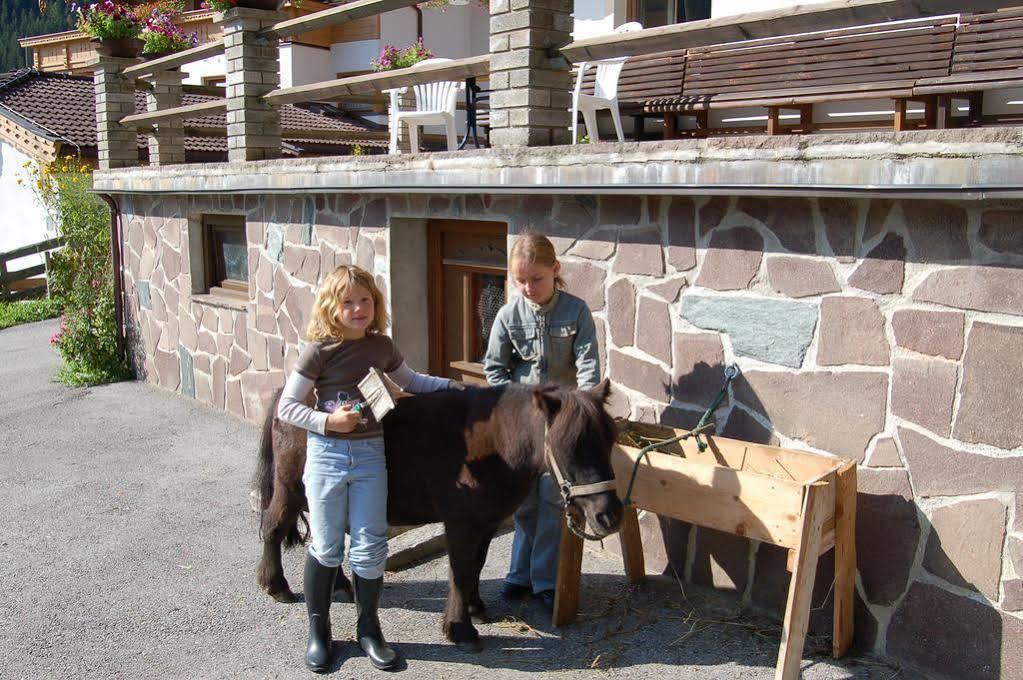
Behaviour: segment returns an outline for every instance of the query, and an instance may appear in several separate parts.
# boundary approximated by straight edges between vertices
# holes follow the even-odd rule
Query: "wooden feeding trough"
[[[612,461],[620,495],[624,500],[635,467],[636,473],[631,494],[632,504],[627,506],[619,534],[627,578],[634,584],[646,578],[637,513],[637,509],[788,548],[788,568],[792,573],[775,676],[777,680],[798,678],[819,555],[835,548],[833,656],[842,656],[851,644],[853,632],[853,595],[856,563],[855,548],[856,465],[854,461],[702,434],[706,447],[701,451],[695,437],[665,445],[643,455],[643,461],[636,467],[641,448],[619,444],[612,449]],[[554,625],[564,625],[576,616],[583,541],[565,528],[562,537]],[[640,423],[622,422],[619,431],[627,432],[642,445],[677,437],[688,432]]]

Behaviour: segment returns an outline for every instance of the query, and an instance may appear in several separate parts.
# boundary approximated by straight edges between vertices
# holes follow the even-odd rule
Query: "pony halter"
[[[544,452],[550,468],[561,492],[565,510],[565,517],[567,525],[572,532],[579,537],[588,540],[596,541],[604,538],[585,532],[585,526],[579,527],[568,511],[569,506],[576,497],[612,491],[616,491],[616,483],[613,478],[599,482],[587,484],[573,484],[566,479],[554,455],[547,436],[548,432],[547,424],[545,422],[544,431]]]

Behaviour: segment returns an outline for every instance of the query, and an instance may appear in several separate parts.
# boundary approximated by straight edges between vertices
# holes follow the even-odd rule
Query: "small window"
[[[222,295],[248,301],[248,273],[247,244],[244,217],[228,215],[205,215],[202,220],[203,230],[203,245],[206,280],[206,288],[210,294]]]
[[[226,75],[216,75],[214,76],[206,76],[202,78],[202,85],[209,87],[226,87]]]
[[[646,28],[711,18],[711,0],[630,0],[629,8],[630,19],[638,21]]]

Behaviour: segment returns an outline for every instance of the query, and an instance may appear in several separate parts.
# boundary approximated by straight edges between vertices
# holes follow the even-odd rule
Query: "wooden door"
[[[505,223],[461,220],[431,220],[428,225],[428,283],[430,350],[430,373],[471,382],[485,384],[482,365],[493,320],[498,310],[505,302],[507,291],[507,227]]]

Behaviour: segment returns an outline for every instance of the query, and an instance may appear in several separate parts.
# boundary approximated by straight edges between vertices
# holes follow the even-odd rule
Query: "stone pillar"
[[[89,64],[93,68],[96,99],[97,140],[99,168],[105,170],[118,167],[133,166],[139,163],[138,148],[135,129],[119,125],[119,119],[135,113],[135,102],[134,79],[126,77],[123,73],[124,69],[137,63],[136,59],[99,56]]]
[[[178,120],[160,122],[148,137],[149,163],[155,166],[185,163],[183,120]],[[156,72],[147,78],[152,84],[152,90],[147,93],[147,110],[152,111],[180,106],[182,102],[182,82],[186,75],[177,70]]]
[[[268,40],[260,37],[259,32],[284,19],[284,15],[277,12],[244,8],[235,8],[222,13],[220,21],[223,27],[226,64],[228,161],[258,160],[276,158],[281,155],[280,113],[263,99],[263,95],[279,86],[279,42],[276,38]]]
[[[491,64],[490,133],[492,146],[540,146],[570,143],[569,135],[572,77],[568,63],[555,49],[571,42],[573,0],[491,0],[490,45]]]

